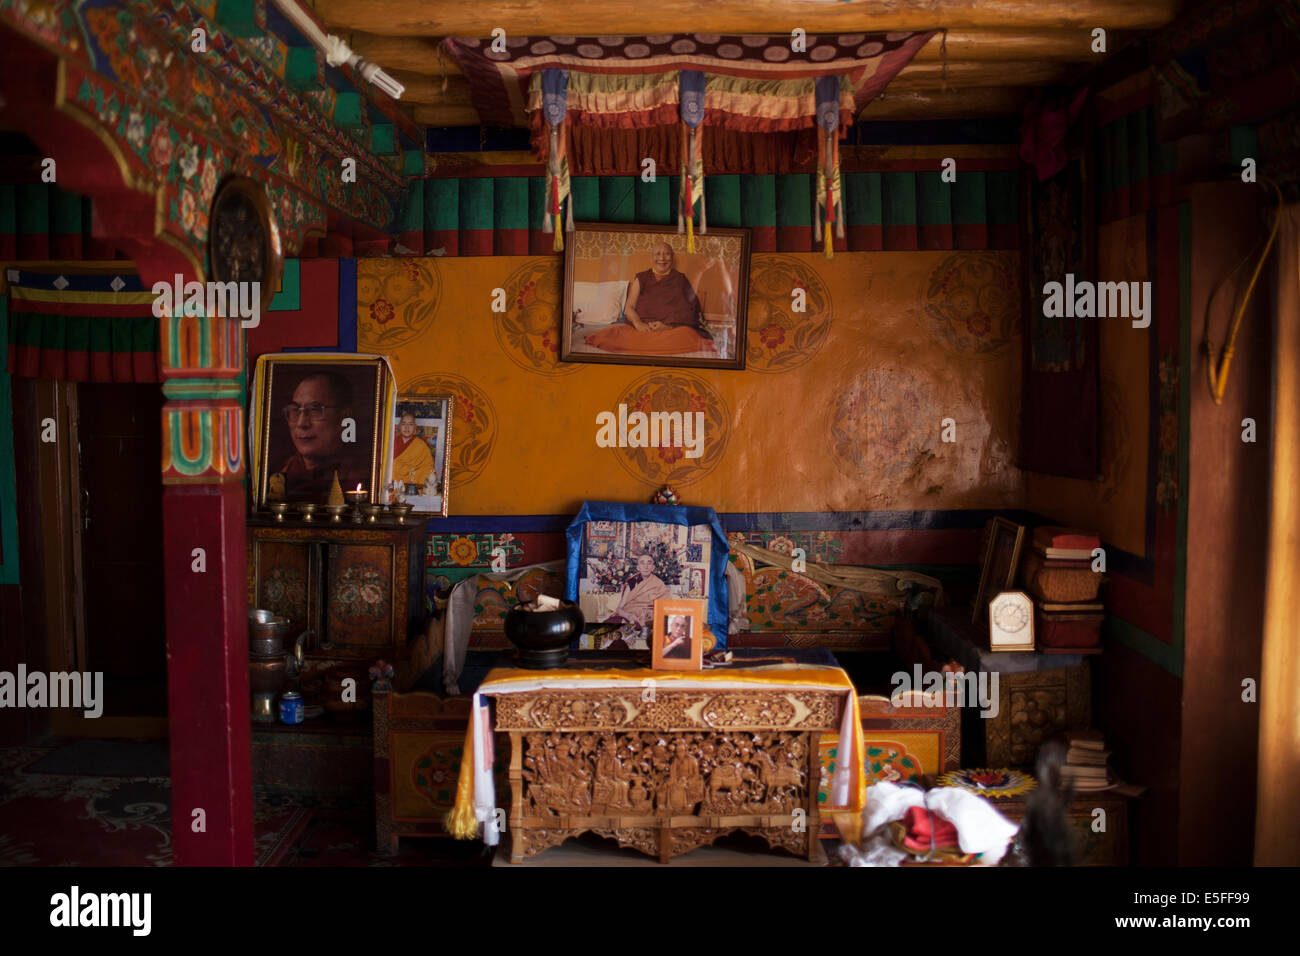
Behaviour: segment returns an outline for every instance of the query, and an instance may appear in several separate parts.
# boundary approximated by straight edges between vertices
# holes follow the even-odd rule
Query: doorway
[[[75,437],[79,453],[78,488],[81,535],[82,620],[84,625],[85,670],[104,673],[105,717],[167,717],[166,650],[163,596],[162,486],[160,482],[162,393],[157,384],[118,384],[84,383],[77,385]]]

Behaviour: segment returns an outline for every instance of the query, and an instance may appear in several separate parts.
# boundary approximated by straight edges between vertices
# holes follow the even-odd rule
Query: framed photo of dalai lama
[[[446,516],[448,512],[450,431],[453,414],[453,396],[416,393],[401,393],[397,397],[390,424],[391,478],[387,500],[391,503],[403,502],[412,505],[414,513]]]
[[[704,600],[656,600],[653,607],[654,624],[652,644],[652,668],[658,670],[701,670],[704,648],[703,632],[706,613]]]
[[[686,235],[677,234],[676,227],[580,223],[566,240],[561,360],[579,362],[744,369],[750,239],[747,229],[716,228],[694,236],[694,252],[688,251]]]
[[[252,412],[250,422],[253,465],[253,492],[259,505],[277,502],[329,504],[346,502],[344,493],[360,489],[370,503],[383,503],[391,452],[388,423],[393,396],[392,377],[386,361],[376,356],[329,356],[319,353],[284,353],[259,356],[254,373]]]

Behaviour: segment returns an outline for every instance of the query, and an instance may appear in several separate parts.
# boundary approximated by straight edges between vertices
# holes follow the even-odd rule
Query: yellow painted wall
[[[418,389],[450,392],[457,397],[450,478],[451,514],[548,514],[573,512],[582,499],[643,501],[667,481],[687,504],[709,505],[722,512],[821,511],[1022,507],[1025,482],[1016,466],[1021,356],[1017,254],[1011,251],[839,253],[830,262],[819,254],[754,254],[751,265],[747,367],[744,371],[558,362],[562,263],[558,257],[419,258],[362,260],[358,264],[358,350],[390,355],[401,392]],[[696,460],[681,458],[677,449],[600,448],[595,443],[597,414],[639,404],[651,410],[705,412],[705,453]],[[807,289],[807,314],[791,313],[791,288]],[[493,289],[506,291],[508,312],[491,312]],[[955,420],[956,443],[939,440],[944,417]]]

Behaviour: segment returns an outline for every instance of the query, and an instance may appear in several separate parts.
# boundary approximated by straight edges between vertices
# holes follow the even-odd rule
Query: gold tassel
[[[686,220],[687,245],[686,252],[693,255],[696,251],[694,240],[694,232],[693,228],[694,210],[690,208]]]
[[[558,212],[555,216],[554,238],[553,245],[553,251],[560,252],[564,250],[563,231],[561,224],[561,217]]]
[[[833,248],[832,225],[828,219],[825,223],[824,234],[824,254],[826,259],[833,259]]]
[[[479,827],[474,808],[475,744],[473,719],[471,718],[465,734],[461,764],[454,807],[443,818],[444,828],[456,839],[475,839],[478,835]]]

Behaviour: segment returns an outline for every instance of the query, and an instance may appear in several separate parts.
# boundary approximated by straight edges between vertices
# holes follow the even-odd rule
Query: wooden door
[[[167,712],[166,646],[163,593],[162,487],[160,482],[162,394],[157,384],[81,384],[77,386],[76,438],[79,463],[73,488],[80,519],[82,602],[86,670],[103,672],[106,717],[164,717]]]

